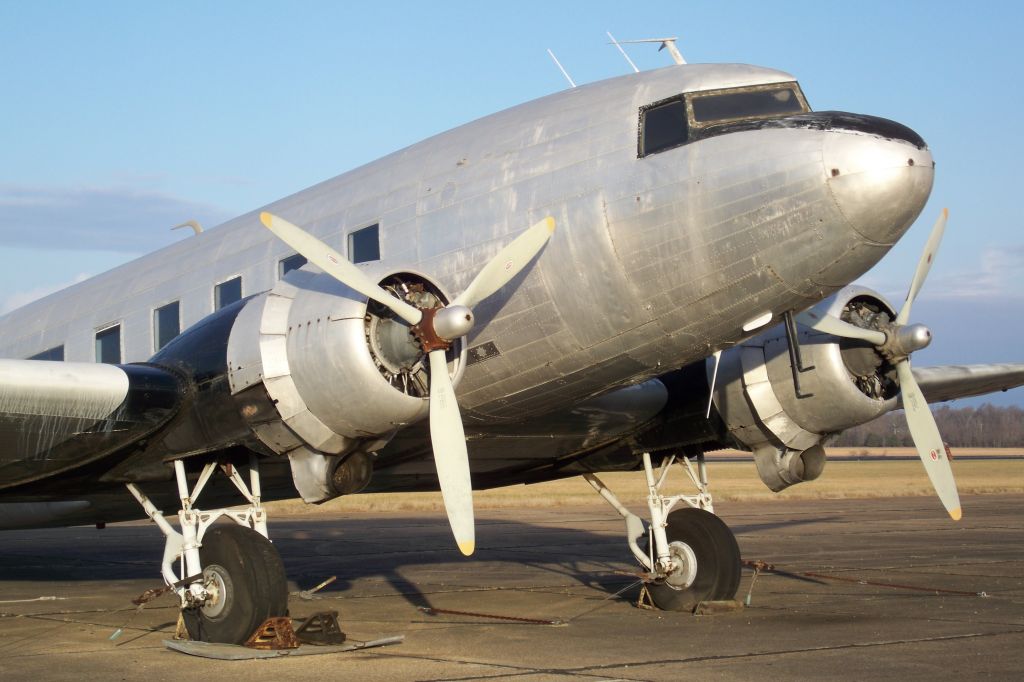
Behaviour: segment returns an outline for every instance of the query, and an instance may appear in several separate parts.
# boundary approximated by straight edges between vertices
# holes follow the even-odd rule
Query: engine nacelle
[[[230,334],[227,353],[230,386],[243,415],[261,442],[276,453],[289,455],[296,486],[306,501],[322,501],[353,490],[367,468],[364,460],[350,461],[353,453],[372,453],[384,446],[398,429],[428,415],[429,368],[418,342],[412,336],[407,325],[384,307],[355,292],[328,275],[303,268],[292,272],[271,291],[252,298],[239,314]],[[383,286],[397,292],[414,305],[428,308],[448,301],[448,297],[437,285],[415,272],[389,272],[379,278]],[[465,363],[465,344],[456,340],[448,356],[454,384],[460,380]]]
[[[870,421],[894,408],[898,389],[894,369],[874,347],[865,342],[842,339],[802,327],[798,334],[803,367],[793,371],[785,328],[780,325],[722,354],[714,396],[715,406],[731,435],[754,453],[760,477],[772,490],[779,491],[795,483],[817,478],[824,468],[825,456],[822,442],[833,433]],[[896,317],[892,307],[881,295],[862,287],[849,286],[815,308],[860,326],[872,326]],[[800,392],[795,388],[794,373],[799,377]],[[708,361],[709,377],[714,364]]]

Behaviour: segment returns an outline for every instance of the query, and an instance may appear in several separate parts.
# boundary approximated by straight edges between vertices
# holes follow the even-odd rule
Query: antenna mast
[[[571,86],[572,88],[576,88],[578,86],[576,84],[565,69],[561,64],[554,54],[550,48],[548,48],[547,51],[550,56],[560,70]]]
[[[619,41],[622,44],[645,43],[660,43],[659,52],[663,49],[667,49],[674,62],[678,65],[683,65],[687,63],[675,45],[679,37],[671,37],[669,38],[657,38],[633,40]]]
[[[638,68],[618,42],[610,32],[611,31],[606,31],[606,33],[612,42],[617,48],[632,68],[636,74],[640,72]]]

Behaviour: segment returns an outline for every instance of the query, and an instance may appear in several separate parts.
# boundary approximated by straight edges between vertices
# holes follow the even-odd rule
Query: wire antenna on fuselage
[[[559,61],[550,48],[548,48],[547,51],[549,55],[558,67],[573,89],[577,87],[574,81]]]
[[[616,45],[623,44],[648,43],[660,43],[659,52],[663,49],[667,49],[674,62],[679,65],[683,65],[687,63],[675,45],[679,37],[671,37],[669,38],[657,38],[617,41]]]
[[[635,73],[639,73],[639,69],[636,65],[630,58],[620,44],[608,30],[606,33],[612,42],[632,68]]]

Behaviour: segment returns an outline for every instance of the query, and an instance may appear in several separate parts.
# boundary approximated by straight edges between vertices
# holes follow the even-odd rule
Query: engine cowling
[[[825,466],[824,441],[832,434],[869,421],[893,409],[899,389],[892,364],[867,342],[847,340],[802,327],[797,330],[803,367],[793,370],[785,328],[780,325],[722,353],[714,394],[715,406],[732,437],[753,452],[761,478],[771,490],[779,491],[795,483],[819,477]],[[878,293],[859,286],[848,286],[815,308],[859,326],[877,328],[895,317],[893,307]],[[799,377],[800,393],[794,381],[794,373]],[[714,366],[708,361],[709,377]]]
[[[428,364],[408,325],[382,306],[367,299],[326,274],[304,268],[291,273],[271,290],[250,300],[239,314],[228,341],[228,374],[232,392],[257,438],[274,452],[289,455],[296,487],[306,501],[317,502],[358,489],[370,481],[366,455],[386,445],[396,430],[428,415]],[[414,271],[383,272],[377,281],[417,307],[430,307],[448,301],[448,295],[436,284]],[[465,364],[465,345],[457,340],[447,355],[454,384],[460,380]]]

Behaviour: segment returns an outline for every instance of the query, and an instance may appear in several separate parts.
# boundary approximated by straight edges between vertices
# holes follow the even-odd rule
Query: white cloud
[[[0,245],[21,247],[102,250],[138,253],[148,252],[180,238],[178,234],[169,232],[170,227],[194,218],[208,228],[231,217],[223,209],[157,192],[118,187],[52,188],[0,184]]]
[[[935,277],[933,282],[929,279],[922,295],[934,299],[1004,299],[1009,298],[1024,299],[1024,243],[1000,248],[989,247],[982,252],[977,263],[950,274]]]

